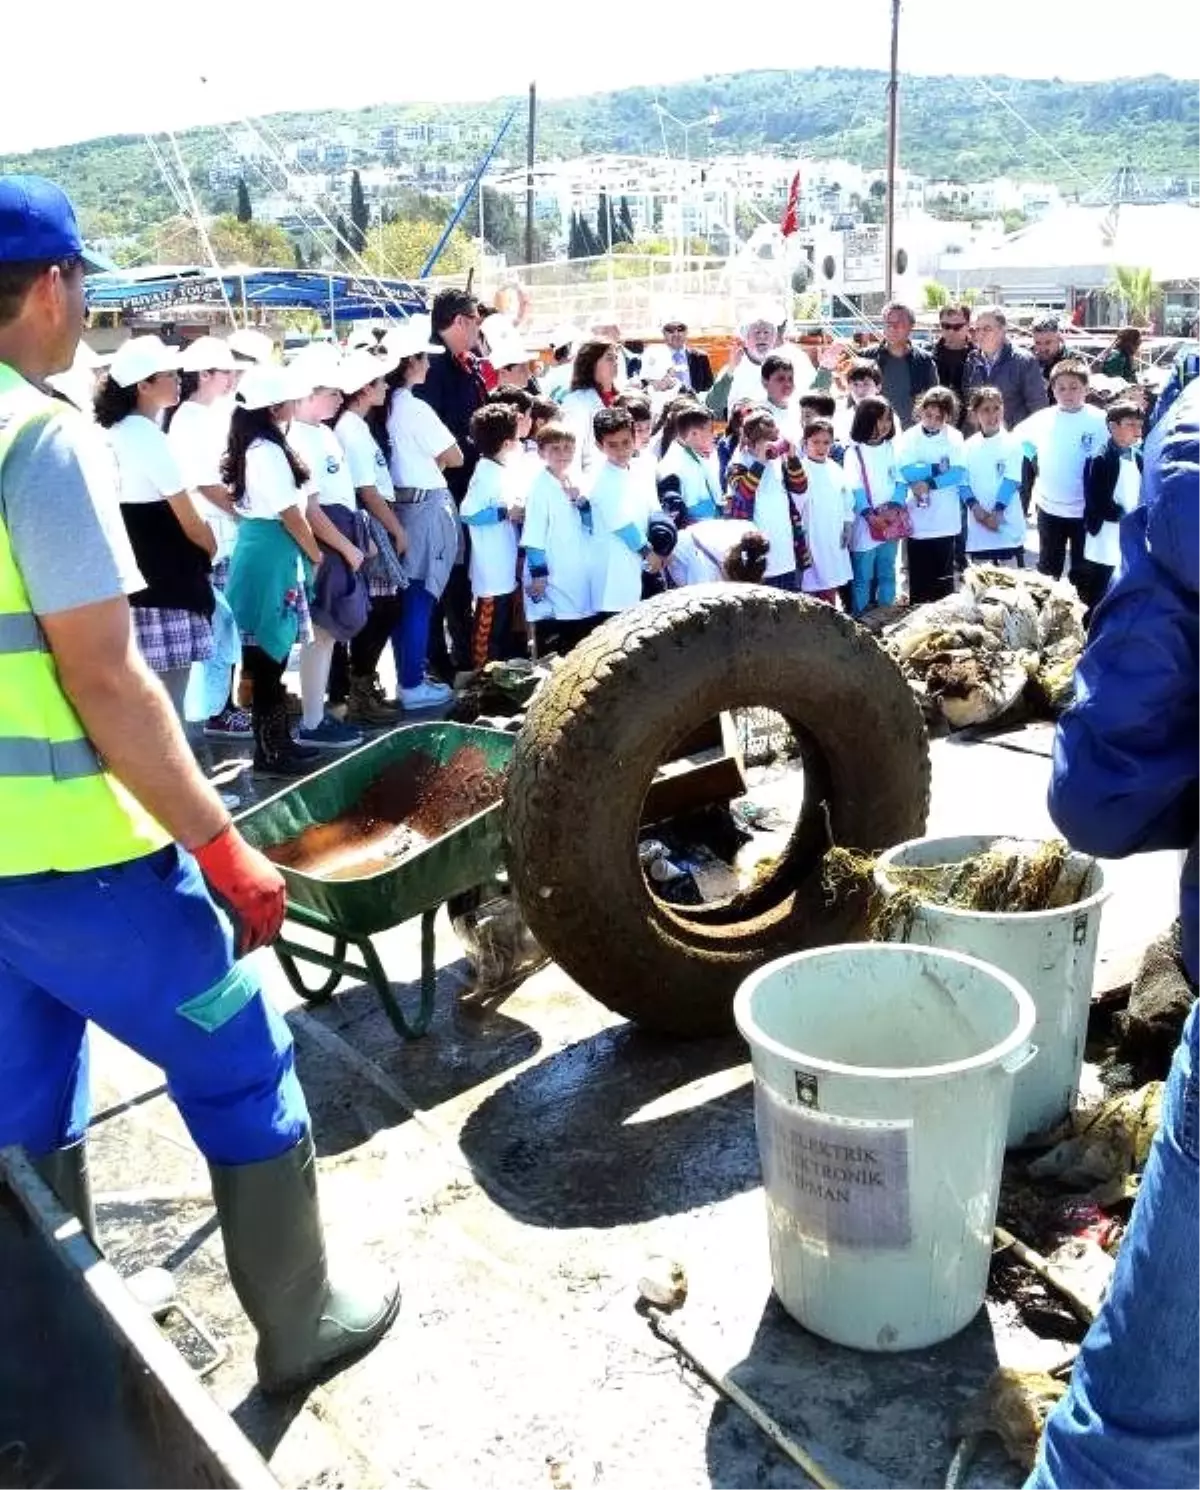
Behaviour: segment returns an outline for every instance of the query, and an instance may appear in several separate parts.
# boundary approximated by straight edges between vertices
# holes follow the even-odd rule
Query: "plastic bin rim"
[[[764,965],[744,980],[734,998],[734,1017],[738,1028],[753,1050],[757,1047],[802,1070],[848,1078],[905,1081],[943,1078],[1002,1064],[1028,1046],[1038,1015],[1032,997],[1014,977],[984,960],[958,951],[891,942],[858,942],[792,953]],[[761,1031],[752,1013],[752,1001],[762,982],[785,968],[849,953],[886,957],[920,955],[924,958],[958,964],[986,974],[1009,989],[1017,1006],[1018,1015],[1014,1029],[998,1044],[963,1060],[922,1067],[882,1067],[851,1065],[814,1056],[790,1047]]]

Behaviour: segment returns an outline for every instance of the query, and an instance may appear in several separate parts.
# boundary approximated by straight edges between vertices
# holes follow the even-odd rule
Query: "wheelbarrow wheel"
[[[922,833],[929,801],[928,741],[917,702],[893,661],[865,631],[833,608],[755,585],[715,585],[682,589],[643,603],[596,630],[559,665],[534,698],[516,746],[505,800],[509,871],[530,928],[544,950],[601,1003],[646,1027],[677,1035],[704,1035],[730,1027],[734,991],[749,972],[775,956],[862,936],[866,907],[862,894],[829,901],[822,884],[822,859],[830,843],[876,850]],[[645,799],[656,770],[671,749],[723,710],[755,707],[771,709],[788,721],[803,765],[803,805],[786,849],[765,880],[725,901],[694,907],[669,904],[650,890],[636,853]]]

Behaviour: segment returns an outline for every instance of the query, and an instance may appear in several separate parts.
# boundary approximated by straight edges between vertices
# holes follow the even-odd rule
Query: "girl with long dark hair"
[[[395,488],[396,514],[406,533],[405,570],[408,580],[399,621],[391,635],[402,704],[406,711],[445,706],[452,696],[452,689],[425,676],[434,606],[445,589],[462,542],[461,522],[442,472],[463,465],[463,453],[452,434],[428,403],[416,397],[412,390],[426,379],[431,354],[444,353],[445,348],[427,341],[421,327],[409,322],[391,334],[391,347],[401,354],[387,406],[386,432],[390,451],[390,471]]]
[[[224,591],[238,527],[238,514],[231,496],[220,477],[220,465],[227,443],[238,364],[226,343],[216,336],[203,336],[186,346],[181,357],[180,402],[166,411],[163,428],[200,513],[212,530],[217,546],[210,580],[214,589]],[[252,730],[249,711],[235,706],[231,673],[229,694],[221,711],[206,721],[203,732],[207,737],[221,739],[250,739]]]
[[[579,469],[585,472],[598,462],[592,421],[596,413],[612,405],[616,401],[619,366],[619,353],[616,345],[608,341],[590,340],[580,345],[574,360],[570,390],[562,399],[561,416],[576,434],[576,457]]]
[[[283,676],[293,644],[311,639],[312,629],[306,590],[313,569],[321,562],[322,553],[305,515],[309,496],[315,491],[309,470],[287,439],[297,397],[311,392],[292,371],[265,364],[246,371],[237,392],[221,474],[243,514],[225,591],[243,636],[243,662],[253,684],[252,719],[255,742],[254,769],[268,774],[297,777],[309,770],[320,751],[294,741],[290,732]]]
[[[209,576],[217,542],[197,510],[160,422],[162,414],[179,400],[178,353],[153,335],[131,338],[119,350],[95,399],[96,422],[106,429],[117,464],[122,515],[146,587],[129,598],[138,644],[150,668],[159,676],[181,718],[192,662],[206,660],[214,650],[211,619],[214,603]]]

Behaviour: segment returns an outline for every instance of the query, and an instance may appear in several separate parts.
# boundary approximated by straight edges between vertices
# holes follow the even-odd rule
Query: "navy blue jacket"
[[[1073,704],[1061,718],[1055,740],[1049,805],[1052,817],[1071,844],[1080,851],[1116,858],[1153,850],[1187,850],[1180,888],[1184,962],[1194,984],[1198,970],[1197,816],[1200,809],[1200,768],[1197,761],[1200,576],[1200,381],[1190,385],[1148,439],[1145,456],[1143,504],[1121,522],[1121,564],[1116,577],[1094,615],[1091,633],[1077,669]]]
[[[1085,464],[1083,478],[1085,501],[1085,526],[1090,534],[1097,535],[1105,522],[1120,522],[1126,513],[1115,501],[1115,493],[1120,472],[1121,453],[1111,438],[1097,456],[1089,457]],[[1145,468],[1141,451],[1132,451],[1129,457],[1136,463],[1139,473]]]

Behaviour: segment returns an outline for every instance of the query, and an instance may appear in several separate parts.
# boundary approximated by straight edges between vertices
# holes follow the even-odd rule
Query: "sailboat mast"
[[[892,298],[895,261],[896,172],[897,168],[899,109],[899,89],[898,56],[900,8],[901,0],[892,0],[890,71],[888,90],[886,211],[885,224],[885,294],[888,300]]]

